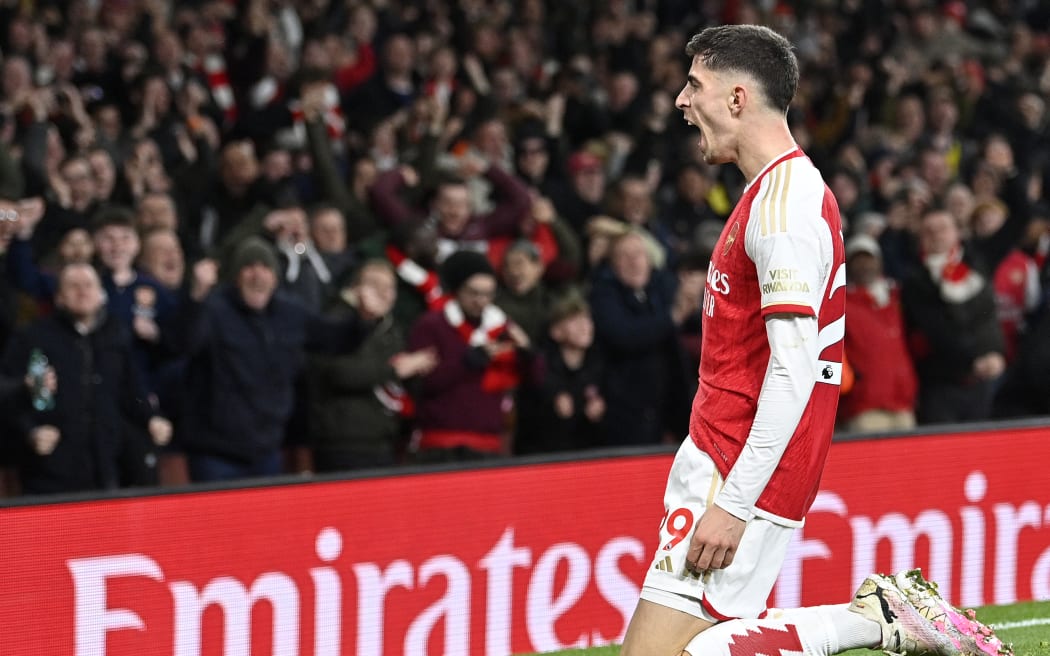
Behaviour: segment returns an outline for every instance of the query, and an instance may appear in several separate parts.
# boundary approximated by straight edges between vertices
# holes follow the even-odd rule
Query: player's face
[[[682,111],[684,119],[700,131],[699,149],[706,162],[710,164],[718,164],[734,161],[731,148],[732,144],[729,128],[731,89],[722,77],[705,66],[699,57],[694,57],[688,75],[686,84],[676,99],[676,106]]]

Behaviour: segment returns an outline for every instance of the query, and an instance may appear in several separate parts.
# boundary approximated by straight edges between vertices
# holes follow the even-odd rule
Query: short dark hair
[[[98,232],[107,227],[114,226],[135,230],[135,217],[134,213],[131,209],[124,206],[116,205],[107,205],[96,211],[91,220],[91,230],[93,234]]]
[[[705,29],[691,38],[686,47],[686,54],[692,57],[699,57],[705,66],[715,71],[731,70],[747,74],[758,81],[770,105],[781,111],[786,112],[797,90],[799,79],[798,61],[788,40],[767,27],[755,25],[723,25]]]

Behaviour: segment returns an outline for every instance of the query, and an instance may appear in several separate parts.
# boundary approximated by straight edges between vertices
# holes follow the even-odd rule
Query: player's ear
[[[735,117],[741,112],[748,102],[748,92],[747,88],[741,85],[735,85],[731,88],[727,102],[728,108],[731,114]]]

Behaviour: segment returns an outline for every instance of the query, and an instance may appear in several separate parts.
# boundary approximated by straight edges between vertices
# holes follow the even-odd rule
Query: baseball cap
[[[881,258],[881,249],[876,239],[867,234],[857,234],[849,239],[845,245],[845,254],[847,258],[851,257],[858,253],[867,253],[877,258]]]

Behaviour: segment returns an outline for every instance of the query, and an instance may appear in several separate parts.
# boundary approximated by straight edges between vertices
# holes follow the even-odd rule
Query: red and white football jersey
[[[725,226],[712,255],[703,306],[702,345],[698,387],[690,419],[690,435],[699,448],[712,457],[722,476],[726,478],[740,455],[751,428],[770,357],[770,351],[764,318],[773,313],[799,314],[817,317],[819,362],[815,364],[816,383],[801,418],[775,470],[755,504],[755,512],[800,523],[814,500],[834,428],[842,370],[845,284],[844,251],[838,204],[818,171],[798,147],[771,162],[746,189]]]

